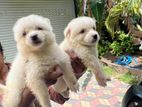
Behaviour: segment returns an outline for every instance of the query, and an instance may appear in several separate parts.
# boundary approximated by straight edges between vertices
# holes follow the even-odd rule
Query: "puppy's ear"
[[[47,23],[51,24],[50,19],[46,18],[44,19],[48,22]]]
[[[65,37],[69,37],[71,32],[71,30],[69,26],[67,26],[64,31],[64,35]]]
[[[45,17],[46,22],[50,25],[50,28],[53,32],[53,30],[50,19],[46,18]]]

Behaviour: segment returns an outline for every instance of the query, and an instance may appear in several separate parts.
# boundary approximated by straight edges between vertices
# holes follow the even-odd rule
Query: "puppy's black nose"
[[[37,34],[33,35],[31,37],[32,42],[37,45],[38,44],[40,44],[42,42],[38,36]]]
[[[38,39],[38,35],[36,34],[32,36],[31,35],[31,39],[34,41],[37,41]]]
[[[97,34],[94,34],[93,37],[94,40],[97,40]]]

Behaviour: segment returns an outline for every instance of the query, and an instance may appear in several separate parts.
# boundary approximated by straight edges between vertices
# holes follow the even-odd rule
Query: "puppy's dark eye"
[[[86,32],[85,31],[85,29],[83,29],[79,32],[82,33]]]
[[[37,30],[43,30],[43,28],[41,27],[37,27]]]
[[[93,30],[96,30],[95,26],[94,28],[93,26]]]
[[[26,36],[26,32],[24,30],[23,35],[24,36]]]

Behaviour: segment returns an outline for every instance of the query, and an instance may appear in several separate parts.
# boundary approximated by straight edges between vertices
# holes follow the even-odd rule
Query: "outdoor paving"
[[[103,88],[103,87],[98,86],[96,81],[95,78],[92,78],[87,87],[86,91],[81,91],[76,94],[77,93],[71,93],[70,98],[71,99],[67,101],[64,105],[60,105],[56,103],[52,102],[52,106],[55,107],[121,107],[121,105],[122,99],[126,91],[129,87],[129,85],[119,81],[120,80],[113,79],[109,82],[107,87]]]

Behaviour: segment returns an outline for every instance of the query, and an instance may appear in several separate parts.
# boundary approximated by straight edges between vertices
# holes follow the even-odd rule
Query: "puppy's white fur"
[[[31,90],[38,100],[42,107],[51,107],[49,96],[47,90],[47,86],[44,81],[45,75],[46,73],[51,71],[52,68],[56,65],[60,65],[63,70],[64,86],[68,86],[72,91],[77,91],[78,89],[78,85],[77,80],[74,75],[73,72],[72,68],[70,64],[70,60],[68,56],[64,51],[59,48],[56,42],[54,34],[49,19],[36,15],[29,15],[18,20],[15,25],[13,29],[14,33],[14,37],[17,44],[18,53],[13,63],[10,71],[7,78],[6,83],[6,87],[1,86],[1,89],[4,89],[4,98],[3,103],[4,107],[18,107],[18,105],[21,99],[21,95],[23,91],[23,90],[26,86]],[[57,83],[55,88],[59,88],[60,89],[59,93],[63,91],[65,87],[61,87]]]
[[[69,50],[73,50],[82,61],[84,65],[92,71],[95,75],[97,81],[99,85],[104,87],[109,79],[109,78],[106,77],[103,71],[102,65],[99,60],[98,57],[97,45],[100,38],[100,37],[97,31],[96,30],[96,23],[95,19],[88,17],[83,16],[81,17],[76,18],[72,20],[71,20],[65,29],[64,32],[65,39],[64,40],[60,45],[61,48],[65,51]]]

